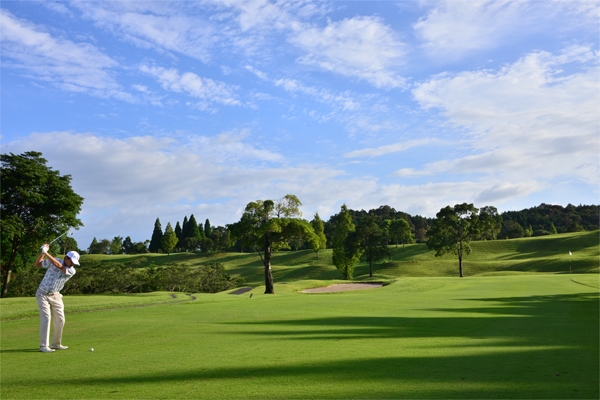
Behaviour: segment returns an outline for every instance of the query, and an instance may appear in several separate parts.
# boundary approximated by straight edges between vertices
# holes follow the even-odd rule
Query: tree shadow
[[[479,302],[477,307],[426,309],[422,317],[358,315],[297,319],[229,322],[222,326],[236,325],[236,331],[227,330],[226,335],[239,334],[241,339],[259,341],[267,346],[267,353],[252,366],[248,364],[212,367],[209,362],[199,362],[203,367],[174,370],[158,366],[131,368],[124,374],[107,376],[101,375],[41,377],[37,384],[57,388],[122,388],[134,394],[137,387],[176,388],[189,391],[187,396],[201,396],[204,390],[218,390],[209,397],[250,398],[541,398],[599,398],[598,308],[598,292],[589,293],[458,300]],[[316,350],[327,355],[315,360],[294,356],[303,349]],[[355,353],[344,352],[344,360],[336,350],[347,344],[355,347]],[[389,356],[381,356],[382,340],[389,339]],[[279,353],[269,350],[269,340],[279,340]],[[254,387],[253,397],[244,391],[246,387]],[[328,382],[336,382],[335,389],[328,390]],[[371,340],[380,340],[374,348]],[[264,383],[257,390],[256,381]],[[248,327],[240,332],[237,328]]]

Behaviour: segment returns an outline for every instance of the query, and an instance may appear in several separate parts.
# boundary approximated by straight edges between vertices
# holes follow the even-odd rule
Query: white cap
[[[71,251],[67,253],[66,256],[69,257],[74,264],[79,266],[80,265],[79,262],[80,254],[75,251]]]

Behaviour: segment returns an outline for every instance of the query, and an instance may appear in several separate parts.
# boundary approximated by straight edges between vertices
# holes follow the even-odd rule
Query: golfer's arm
[[[60,269],[63,273],[66,273],[66,268],[63,264],[48,253],[46,253],[46,257],[47,256],[49,261],[56,267]]]
[[[40,254],[36,260],[34,264],[35,267],[40,268],[41,268],[42,262],[44,258],[45,253],[40,253]]]

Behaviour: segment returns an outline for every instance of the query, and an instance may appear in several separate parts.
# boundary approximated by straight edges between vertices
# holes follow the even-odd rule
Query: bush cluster
[[[189,293],[215,293],[237,287],[245,283],[243,278],[233,278],[226,272],[222,263],[214,262],[196,268],[176,265],[170,265],[158,267],[150,267],[145,269],[137,268],[120,263],[102,264],[87,263],[83,266],[77,267],[77,272],[66,284],[61,293],[66,294],[106,294],[129,293],[144,293],[156,291],[184,292]],[[9,296],[14,297],[34,296],[46,270],[33,267],[22,268],[16,275],[9,288]]]

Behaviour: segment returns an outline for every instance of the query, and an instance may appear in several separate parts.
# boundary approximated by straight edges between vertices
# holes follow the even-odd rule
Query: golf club
[[[70,229],[64,232],[64,233],[60,235],[50,242],[47,244],[51,244],[53,243],[63,236],[68,233],[70,233]]]

